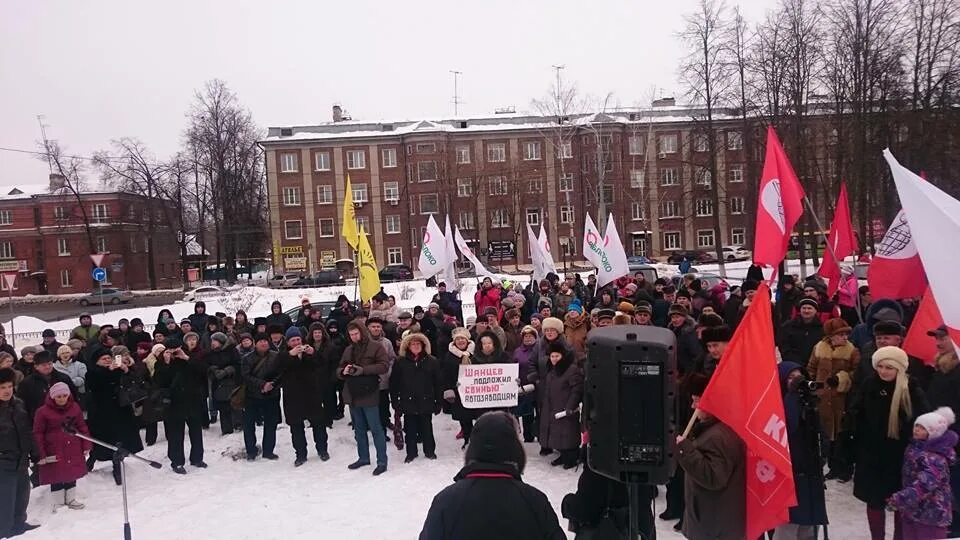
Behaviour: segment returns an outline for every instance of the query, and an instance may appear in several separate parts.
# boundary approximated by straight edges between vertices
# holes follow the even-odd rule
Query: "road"
[[[14,304],[15,315],[25,315],[35,317],[50,322],[76,318],[83,312],[100,313],[100,304],[93,304],[83,307],[75,300],[57,302],[25,304]],[[167,294],[154,295],[134,298],[130,303],[117,305],[105,304],[105,311],[108,312],[117,310],[141,307],[164,306],[183,299],[183,293],[165,293]],[[0,305],[0,322],[6,323],[10,320],[9,307]]]

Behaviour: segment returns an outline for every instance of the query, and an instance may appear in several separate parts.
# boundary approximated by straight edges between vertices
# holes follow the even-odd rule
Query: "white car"
[[[184,300],[186,302],[194,302],[210,298],[226,296],[227,292],[226,289],[216,286],[201,286],[185,293]]]
[[[734,245],[730,246],[723,246],[722,250],[723,252],[724,260],[729,261],[747,260],[751,258],[752,254],[749,250],[745,250],[742,246]]]
[[[287,288],[292,287],[295,282],[303,277],[301,274],[295,273],[288,273],[284,274],[277,274],[268,279],[267,283],[268,287],[275,288]]]

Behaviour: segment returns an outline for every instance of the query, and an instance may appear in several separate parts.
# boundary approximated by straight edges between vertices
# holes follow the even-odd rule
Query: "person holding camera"
[[[279,457],[274,453],[277,427],[280,421],[280,379],[282,367],[278,359],[278,354],[271,348],[271,338],[265,334],[259,334],[255,339],[255,350],[241,360],[241,374],[244,386],[244,439],[247,461],[254,461],[258,454],[256,435],[257,420],[262,420],[263,425],[262,446],[262,458],[275,461]],[[287,334],[299,336],[299,330],[294,326]]]
[[[125,449],[132,454],[144,449],[139,432],[139,425],[134,413],[133,406],[126,392],[130,370],[133,364],[131,356],[113,355],[110,349],[98,348],[89,355],[93,362],[87,374],[86,383],[89,392],[87,424],[93,437]],[[91,450],[87,463],[87,469],[91,471],[96,461],[113,461],[113,475],[116,485],[122,485],[121,465],[114,458],[114,452],[98,445]]]
[[[282,398],[285,421],[290,428],[292,444],[296,454],[294,466],[299,467],[307,461],[306,423],[309,423],[315,448],[322,461],[329,460],[328,447],[327,426],[330,421],[328,412],[324,407],[324,387],[329,381],[328,358],[313,346],[304,342],[299,333],[299,327],[291,327],[287,332],[287,349],[278,356],[278,360],[283,370]],[[322,323],[312,323],[313,332],[323,332]],[[319,341],[314,341],[320,346],[325,336],[321,335]]]
[[[191,446],[189,457],[191,465],[200,468],[208,467],[203,460],[202,420],[208,415],[204,395],[207,388],[208,365],[202,357],[192,358],[183,349],[183,342],[177,338],[167,338],[161,359],[154,366],[153,386],[161,392],[160,399],[166,402],[163,421],[164,431],[167,441],[167,454],[174,472],[178,474],[185,474],[184,435],[187,430]]]
[[[846,440],[845,434],[841,436],[842,420],[846,412],[847,396],[851,389],[853,377],[857,371],[860,360],[859,350],[848,340],[852,330],[842,318],[832,318],[823,324],[824,337],[815,346],[806,367],[807,373],[810,379],[820,384],[817,394],[819,401],[820,424],[829,447],[827,480],[837,479],[841,482],[849,481],[852,474],[852,468],[845,457],[847,453],[842,442]]]
[[[782,362],[778,366],[797,501],[797,505],[789,510],[790,522],[777,528],[775,537],[791,540],[805,540],[817,538],[817,527],[828,523],[825,501],[825,485],[822,471],[820,415],[817,411],[817,397],[811,389],[811,382],[806,377],[802,366],[790,361]]]
[[[432,356],[429,339],[423,333],[408,333],[401,342],[400,356],[394,365],[390,381],[390,390],[394,407],[402,414],[406,441],[406,464],[418,457],[417,448],[418,440],[422,440],[424,455],[429,459],[436,459],[436,445],[433,431],[432,416],[441,412],[443,385],[439,364],[436,358]]]
[[[368,430],[372,433],[377,454],[377,465],[372,474],[378,476],[387,471],[386,435],[380,420],[379,399],[379,376],[386,373],[389,367],[386,351],[382,345],[372,340],[365,325],[361,321],[354,320],[347,324],[349,343],[337,368],[337,376],[344,381],[343,401],[349,406],[358,453],[358,460],[347,467],[352,471],[370,464]]]

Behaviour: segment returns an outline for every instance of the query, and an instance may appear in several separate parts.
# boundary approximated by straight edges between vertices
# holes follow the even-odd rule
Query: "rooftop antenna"
[[[45,116],[41,114],[36,116],[40,127],[43,142],[44,146],[45,154],[48,165],[49,173],[51,174],[53,173],[50,152],[49,142],[46,135],[45,128],[46,126],[43,121]]]
[[[455,113],[455,117],[459,117],[459,105],[461,102],[459,98],[458,85],[458,81],[459,77],[463,72],[455,70],[450,70],[450,72],[453,76],[454,84],[454,90],[453,101]]]

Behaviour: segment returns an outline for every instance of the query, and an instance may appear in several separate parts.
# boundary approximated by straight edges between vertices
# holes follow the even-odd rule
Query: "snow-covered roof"
[[[0,186],[0,200],[9,200],[28,199],[35,196],[52,195],[60,195],[70,193],[64,189],[62,190],[51,190],[49,183],[23,183],[12,185],[4,185]],[[118,190],[109,185],[97,180],[92,182],[86,183],[79,190],[81,195],[87,195],[109,193],[116,193]]]

